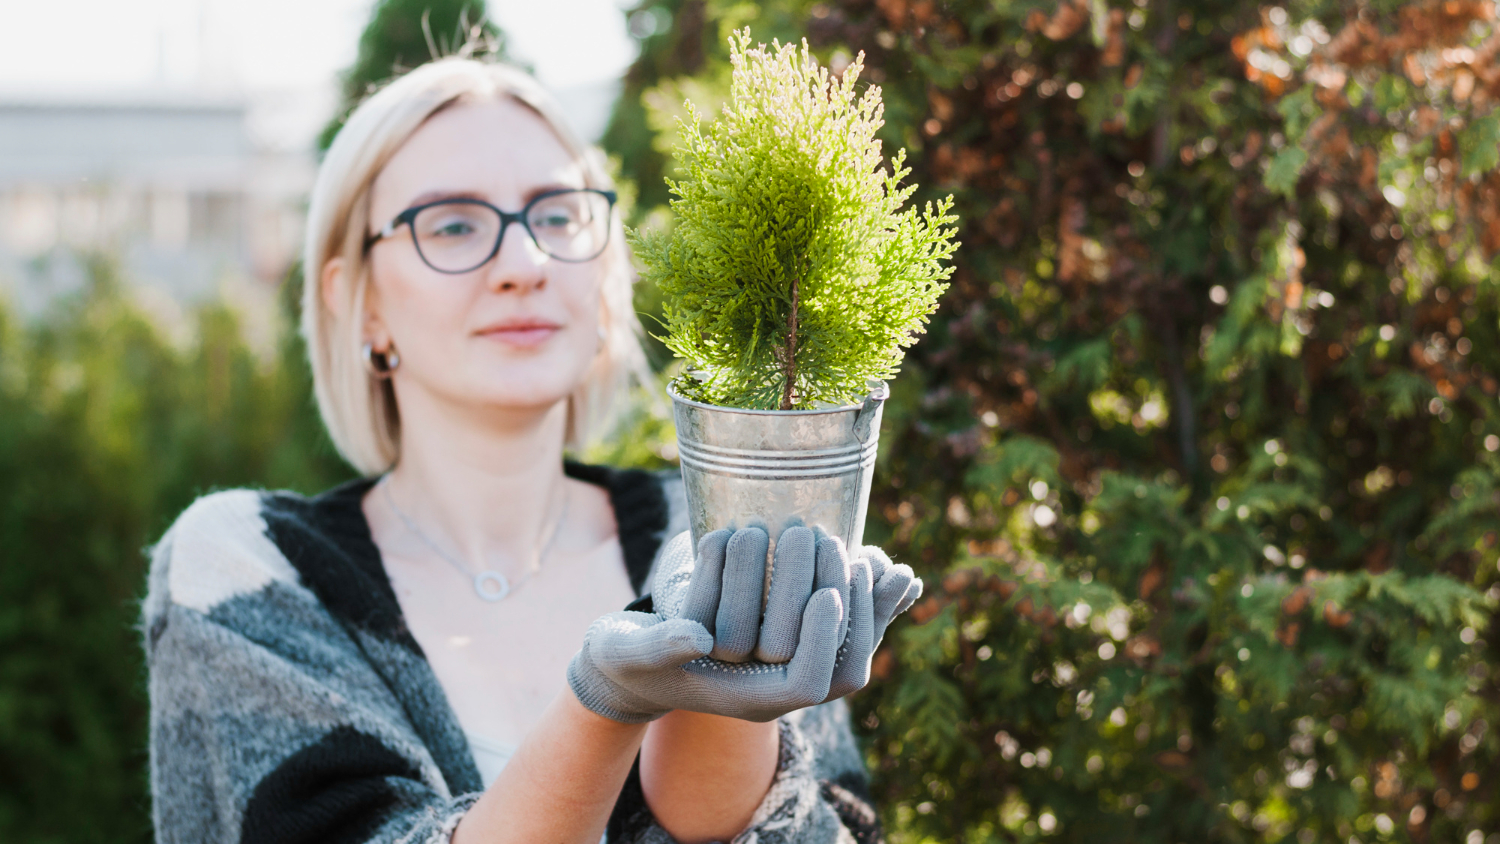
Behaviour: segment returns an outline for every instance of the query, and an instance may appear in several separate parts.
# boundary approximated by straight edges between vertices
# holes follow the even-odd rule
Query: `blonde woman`
[[[874,550],[851,561],[837,542],[790,531],[779,540],[769,594],[761,594],[769,540],[761,531],[715,532],[693,549],[682,529],[680,480],[564,462],[564,446],[583,442],[606,417],[614,390],[641,367],[629,261],[607,176],[530,77],[503,66],[450,57],[424,66],[390,83],[355,110],[323,162],[309,208],[303,321],[320,409],[336,447],[366,477],[313,498],[238,489],[201,498],[181,516],[155,550],[142,623],[150,668],[152,787],[161,842],[541,842],[874,841],[880,836],[841,696],[863,685],[883,627],[917,597],[921,582]]]

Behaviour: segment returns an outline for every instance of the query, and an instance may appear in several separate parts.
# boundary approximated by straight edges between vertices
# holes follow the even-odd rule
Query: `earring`
[[[393,372],[400,366],[400,358],[393,345],[385,353],[378,353],[373,350],[372,344],[367,342],[361,347],[361,353],[366,370],[373,377],[380,380],[389,379]]]

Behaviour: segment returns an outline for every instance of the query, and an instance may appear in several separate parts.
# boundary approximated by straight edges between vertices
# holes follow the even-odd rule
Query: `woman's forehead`
[[[515,205],[542,189],[561,185],[586,187],[583,165],[539,114],[510,97],[451,106],[430,117],[395,153],[375,181],[371,204],[382,207],[392,203],[404,207],[418,196],[438,192],[469,193],[503,206]]]

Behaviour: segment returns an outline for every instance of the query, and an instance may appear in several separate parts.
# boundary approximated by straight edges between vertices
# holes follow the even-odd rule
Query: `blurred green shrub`
[[[927,575],[930,592],[876,660],[877,685],[855,700],[894,841],[1250,842],[1495,841],[1500,825],[1497,539],[1500,522],[1500,171],[1500,42],[1492,2],[1255,2],[807,0],[646,0],[632,14],[675,20],[673,31],[648,35],[607,138],[626,175],[654,181],[671,172],[662,136],[684,96],[724,95],[727,32],[754,16],[756,37],[807,38],[833,68],[864,50],[868,79],[884,88],[887,145],[908,147],[921,200],[954,192],[962,227],[952,290],[892,387],[868,534]],[[666,197],[648,183],[640,189],[642,220]]]
[[[125,297],[109,261],[94,259],[89,289],[37,321],[23,323],[0,308],[0,688],[0,842],[150,841],[143,670],[135,626],[147,563],[143,551],[195,497],[216,488],[246,485],[316,491],[349,476],[325,439],[314,408],[301,344],[289,330],[271,360],[258,359],[246,345],[233,312],[219,305],[203,307],[192,316],[193,341],[177,348]]]

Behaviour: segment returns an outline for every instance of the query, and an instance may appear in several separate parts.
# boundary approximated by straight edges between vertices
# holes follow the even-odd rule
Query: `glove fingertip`
[[[801,636],[798,642],[805,642],[815,646],[826,640],[836,647],[841,636],[841,627],[844,623],[845,607],[843,598],[838,589],[828,587],[819,590],[811,597],[803,614]]]
[[[703,536],[698,543],[698,553],[692,562],[691,577],[676,613],[678,617],[690,619],[707,627],[713,625],[722,587],[722,574],[725,562],[725,551],[732,532],[727,529],[719,529]]]
[[[743,559],[751,560],[756,559],[763,561],[769,548],[769,536],[762,528],[752,526],[734,531],[732,535],[727,539],[725,553],[727,566],[728,561]]]
[[[875,582],[871,567],[865,558],[857,558],[851,562],[851,590],[862,591],[868,591],[872,589]]]
[[[890,558],[882,549],[876,546],[860,546],[858,557],[866,561],[870,568],[872,575],[872,583],[878,584],[892,565]]]
[[[795,526],[785,529],[778,540],[774,555],[773,578],[790,578],[799,583],[805,583],[810,586],[815,574],[817,544],[812,530],[804,526]]]
[[[815,591],[813,595],[809,600],[809,609],[816,607],[820,611],[841,611],[844,603],[843,593],[835,587],[822,587]]]
[[[734,532],[728,529],[719,529],[706,534],[700,538],[698,545],[698,559],[722,562],[724,551],[730,539]]]
[[[827,554],[842,558],[847,568],[848,558],[847,548],[840,537],[829,535],[820,538],[817,544],[817,551],[820,556]]]
[[[659,623],[656,628],[659,643],[664,653],[677,657],[683,657],[682,661],[689,661],[706,655],[713,649],[713,637],[703,625],[690,619],[673,619]]]
[[[815,586],[819,588],[832,587],[846,595],[849,587],[850,569],[850,562],[842,541],[835,537],[823,537],[817,546],[815,569]]]
[[[799,544],[806,543],[809,547],[814,543],[816,535],[812,529],[802,525],[794,525],[784,530],[778,540],[778,547],[790,543]]]
[[[909,586],[902,600],[898,603],[894,614],[899,615],[905,612],[919,600],[924,590],[924,582],[919,578],[914,578],[912,582]]]

